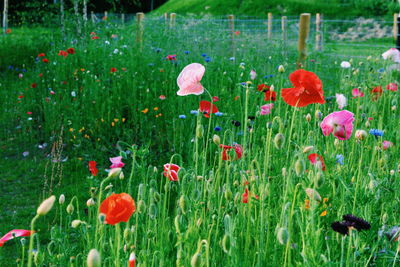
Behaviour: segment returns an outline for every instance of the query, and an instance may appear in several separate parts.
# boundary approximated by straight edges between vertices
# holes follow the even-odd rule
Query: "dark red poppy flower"
[[[58,54],[59,56],[63,56],[65,59],[68,55],[68,53],[66,51],[62,50],[60,50]]]
[[[265,92],[269,90],[270,90],[270,86],[269,86],[265,84],[261,84],[257,86],[257,90],[261,92]]]
[[[111,74],[112,73],[113,73],[117,71],[117,69],[113,67],[110,69]]]
[[[45,57],[45,53],[41,53],[37,55],[39,56],[37,57]]]
[[[353,228],[359,231],[364,230],[369,230],[371,226],[368,222],[361,218],[359,218],[351,214],[348,214],[343,216],[343,221],[338,221],[334,222],[331,224],[331,228],[335,231],[343,235],[348,235],[349,233],[349,229]]]
[[[73,48],[69,48],[65,51],[69,54],[75,54],[75,49]]]
[[[265,90],[264,100],[267,101],[276,101],[276,93],[275,91],[267,90],[266,92]]]
[[[100,38],[97,36],[92,36],[91,38],[92,40],[96,40]]]
[[[381,96],[382,96],[383,92],[382,86],[377,86],[371,90],[372,96],[372,100],[375,101]]]
[[[101,203],[99,212],[105,215],[105,223],[108,224],[114,225],[121,222],[127,222],[136,209],[135,202],[129,194],[125,193],[118,194],[113,194],[107,198]]]
[[[1,247],[8,241],[16,237],[25,237],[30,236],[33,232],[34,231],[19,229],[15,229],[10,231],[2,237],[0,239],[0,247]]]
[[[302,69],[299,69],[290,74],[289,78],[292,83],[294,87],[292,88],[286,88],[282,89],[282,96],[284,101],[288,104],[295,107],[304,107],[310,104],[317,103],[323,104],[325,103],[322,86],[322,83],[318,76],[312,72],[306,71]]]
[[[165,164],[164,167],[164,171],[163,175],[168,178],[169,178],[170,181],[177,181],[179,180],[178,173],[180,168],[181,167],[175,164]]]
[[[215,102],[219,101],[219,98],[217,96],[213,96],[212,98],[213,102]]]
[[[47,63],[50,61],[46,58],[44,58],[43,57],[42,62]]]
[[[31,86],[31,88],[36,88],[37,86],[37,84],[36,83],[32,83]]]
[[[242,203],[248,203],[249,193],[249,191],[247,187],[246,186],[245,191],[242,195]],[[259,199],[259,196],[257,195],[253,196],[257,199]]]
[[[322,156],[315,153],[313,153],[308,156],[309,161],[310,161],[313,165],[320,164],[322,170],[325,171],[326,169],[326,167],[324,163],[324,160]]]
[[[202,112],[206,118],[209,118],[211,113],[216,113],[218,112],[218,108],[215,105],[208,101],[202,100],[199,104],[199,108],[200,112]]]
[[[89,161],[88,165],[89,169],[89,170],[92,174],[93,176],[97,176],[98,172],[98,169],[96,167],[97,164],[96,161]]]
[[[229,146],[221,144],[220,143],[220,147],[223,148],[222,155],[222,160],[230,160],[230,156],[228,155],[228,151],[232,149],[234,149],[234,150],[236,154],[236,160],[241,158],[243,154],[243,149],[241,145],[237,144],[236,144],[233,146]]]

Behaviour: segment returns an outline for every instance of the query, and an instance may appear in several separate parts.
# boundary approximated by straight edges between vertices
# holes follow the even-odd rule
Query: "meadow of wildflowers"
[[[6,66],[0,84],[3,171],[0,224],[0,266],[335,266],[398,266],[400,262],[400,170],[398,88],[400,77],[396,65],[400,56],[397,50],[380,51],[372,50],[343,59],[311,51],[306,61],[298,69],[296,49],[278,42],[269,42],[260,34],[237,32],[238,40],[232,43],[231,33],[214,30],[212,25],[201,32],[191,31],[195,25],[188,23],[171,28],[148,22],[142,43],[136,43],[134,25],[117,25],[106,20],[96,25],[87,25],[81,36],[76,36],[71,28],[66,37],[54,34],[48,47],[31,56],[29,61]],[[3,45],[24,33],[16,29],[0,38]]]

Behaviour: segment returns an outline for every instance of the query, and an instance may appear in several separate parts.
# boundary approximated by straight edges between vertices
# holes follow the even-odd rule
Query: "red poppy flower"
[[[264,101],[276,101],[276,92],[274,91],[268,90],[265,92]]]
[[[6,34],[9,34],[13,31],[11,29],[7,29],[6,32]]]
[[[234,149],[236,154],[236,160],[241,158],[243,153],[243,149],[241,145],[237,144],[236,144],[232,147],[233,146],[229,146],[221,144],[220,143],[220,147],[223,148],[222,155],[222,160],[230,160],[230,156],[228,155],[228,151],[232,149]]]
[[[121,222],[127,222],[136,209],[135,202],[129,194],[125,193],[118,194],[113,194],[107,198],[101,203],[100,208],[100,213],[105,214],[105,223],[108,224],[114,225]]]
[[[322,156],[315,153],[313,153],[308,156],[309,161],[310,161],[313,165],[320,164],[321,167],[324,172],[326,170],[326,166],[325,166],[323,157]]]
[[[237,34],[237,37],[240,33],[240,31],[235,31],[236,32],[234,32],[236,36]]]
[[[68,54],[75,54],[75,49],[73,48],[69,48],[66,50]]]
[[[169,55],[165,58],[171,61],[177,60],[176,59],[176,54],[172,55]]]
[[[117,69],[113,67],[110,69],[111,74],[112,73],[113,73],[117,71]]]
[[[371,90],[371,92],[373,96],[372,95],[372,100],[375,101],[382,95],[383,91],[382,86],[376,86],[375,88]]]
[[[93,176],[97,176],[98,172],[98,169],[96,167],[97,164],[96,161],[89,161],[88,168],[89,166],[89,171],[91,172]]]
[[[248,203],[249,192],[248,188],[245,188],[245,191],[242,195],[242,203]],[[253,196],[257,199],[259,199],[259,196],[257,195]]]
[[[36,83],[32,83],[31,86],[31,88],[36,88],[37,86],[37,84]]]
[[[215,102],[219,101],[219,98],[217,96],[213,96],[212,99],[213,102]]]
[[[293,88],[286,88],[282,89],[282,96],[284,101],[288,104],[295,107],[304,107],[310,104],[317,103],[323,104],[325,103],[322,86],[322,83],[318,76],[312,72],[306,71],[302,69],[299,69],[290,74],[289,77],[290,80],[294,86]]]
[[[22,99],[24,96],[25,95],[20,95],[19,94],[18,99]]]
[[[270,88],[271,87],[265,84],[261,84],[257,86],[257,90],[261,92],[265,92],[269,90]]]
[[[179,179],[178,174],[180,167],[178,165],[174,164],[165,164],[164,167],[164,173],[163,173],[165,177],[169,178],[170,181],[178,181]]]
[[[30,236],[33,232],[34,231],[19,229],[15,229],[10,231],[1,238],[0,239],[0,247],[1,247],[8,241],[16,237],[25,237]]]
[[[44,58],[43,57],[42,62],[47,63],[50,61],[46,58]]]
[[[45,57],[45,53],[41,53],[37,55],[39,56],[37,57]]]
[[[199,108],[200,112],[202,112],[206,118],[209,118],[211,116],[208,114],[212,113],[216,113],[218,112],[218,108],[215,105],[208,101],[202,100],[199,104]]]
[[[60,50],[58,54],[59,56],[63,56],[65,59],[68,55],[68,53],[66,51],[62,50]]]
[[[92,36],[91,39],[94,40],[99,39],[99,37],[97,36]]]

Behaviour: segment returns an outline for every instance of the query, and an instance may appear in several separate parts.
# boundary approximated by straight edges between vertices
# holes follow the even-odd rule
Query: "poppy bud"
[[[219,145],[221,140],[220,141],[220,137],[217,135],[213,135],[213,142],[217,145]]]
[[[325,180],[323,175],[322,172],[318,172],[316,175],[316,185],[317,187],[321,187],[323,185],[324,181]]]
[[[335,139],[334,141],[334,145],[337,149],[339,147],[340,143],[339,139]]]
[[[187,203],[185,195],[182,195],[179,200],[179,206],[183,214],[187,213],[186,212],[186,201]]]
[[[311,117],[310,113],[308,113],[305,118],[306,118],[306,121],[309,122],[311,121]]]
[[[304,169],[304,161],[300,159],[298,159],[295,163],[295,171],[297,176],[301,175],[303,173]]]
[[[72,214],[74,211],[74,207],[71,203],[67,206],[66,210],[68,214]]]
[[[368,121],[365,122],[365,127],[369,128],[370,126],[370,122]]]
[[[368,56],[367,59],[368,61],[372,59],[372,56]]]
[[[200,267],[201,265],[201,254],[198,252],[197,252],[192,256],[191,261],[191,267]]]
[[[283,177],[286,177],[287,175],[287,169],[286,168],[282,168],[281,171]]]
[[[285,139],[284,135],[280,133],[279,132],[276,136],[275,134],[274,140],[274,144],[277,149],[281,149],[283,147]]]
[[[86,204],[89,208],[90,207],[95,205],[95,202],[93,198],[91,198],[87,200]]]
[[[100,223],[104,224],[105,222],[106,215],[102,213],[101,213],[98,218],[100,222]]]
[[[74,220],[71,222],[71,226],[72,228],[76,228],[83,222],[81,220]]]
[[[108,174],[108,178],[115,178],[119,176],[122,170],[121,168],[112,168],[109,172]]]
[[[87,260],[87,266],[90,267],[100,267],[101,265],[101,260],[100,253],[95,249],[91,249],[88,255]]]
[[[270,84],[272,85],[270,86],[269,91],[273,92],[274,90],[274,85]]]
[[[288,230],[284,227],[280,227],[277,232],[277,238],[280,244],[282,245],[286,245],[286,244],[289,240],[289,234]]]
[[[397,109],[397,105],[396,107],[395,105],[391,107],[392,112],[393,111],[396,111]]]
[[[395,173],[395,171],[394,170],[390,170],[390,174],[392,177]]]
[[[307,153],[311,151],[314,147],[315,146],[308,146],[303,149],[303,153]]]
[[[357,130],[355,133],[355,138],[361,141],[362,140],[366,139],[368,135],[366,131],[364,130]]]
[[[368,185],[368,187],[373,193],[374,190],[377,186],[377,182],[375,180],[371,179]]]
[[[125,178],[124,174],[121,170],[121,173],[119,175],[119,179],[122,180]]]
[[[153,203],[151,203],[149,207],[149,214],[150,218],[154,219],[157,215],[157,206]]]
[[[322,114],[320,110],[316,110],[315,113],[315,118],[318,120],[322,118]]]
[[[223,250],[225,253],[229,253],[230,247],[230,236],[227,234],[225,234],[221,242]]]
[[[229,201],[232,197],[232,191],[229,189],[225,189],[224,193],[225,199]]]
[[[196,129],[196,137],[198,138],[202,138],[204,134],[204,129],[202,125],[198,125]]]
[[[59,197],[59,204],[62,205],[64,204],[65,200],[65,195],[63,194],[62,193]]]
[[[143,200],[139,200],[138,203],[138,208],[137,206],[138,211],[140,214],[144,212],[146,208],[146,205],[144,201]]]
[[[319,193],[315,190],[311,188],[308,188],[305,190],[308,197],[312,200],[321,201],[322,199]]]
[[[179,221],[180,217],[179,213],[174,219],[174,222],[176,233],[179,234],[181,233],[180,228]]]
[[[135,267],[136,263],[136,257],[134,252],[132,252],[129,257],[129,267]]]
[[[279,65],[278,70],[279,73],[281,73],[285,72],[285,70],[283,66],[284,65]]]
[[[52,196],[43,201],[40,205],[37,210],[37,215],[42,216],[46,215],[52,208],[54,203],[56,199],[54,195],[52,195]]]
[[[155,166],[154,165],[153,172],[155,173],[159,172],[158,171],[157,167]]]

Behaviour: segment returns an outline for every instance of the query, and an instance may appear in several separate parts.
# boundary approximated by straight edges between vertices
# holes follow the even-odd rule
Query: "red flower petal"
[[[100,208],[100,212],[106,216],[104,223],[114,225],[121,222],[127,222],[136,209],[135,202],[129,194],[125,193],[118,194],[113,194],[107,198],[101,203]]]
[[[1,247],[8,241],[14,238],[15,237],[23,237],[30,236],[33,232],[29,230],[17,229],[15,229],[10,231],[0,239],[0,247]]]

